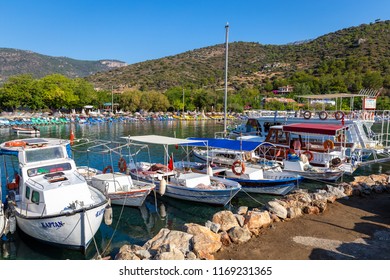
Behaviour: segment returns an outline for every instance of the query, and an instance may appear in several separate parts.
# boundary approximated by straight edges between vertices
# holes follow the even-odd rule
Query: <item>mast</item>
[[[227,22],[225,26],[226,31],[225,40],[225,82],[224,101],[224,137],[226,137],[227,133],[227,82],[228,64],[228,41],[229,25]]]
[[[114,107],[113,98],[113,87],[112,85],[111,94],[111,112],[113,115],[113,105]]]
[[[182,96],[183,94],[183,104],[182,115],[184,116],[185,101],[184,96],[185,98],[185,95],[184,88],[182,89],[183,93]]]

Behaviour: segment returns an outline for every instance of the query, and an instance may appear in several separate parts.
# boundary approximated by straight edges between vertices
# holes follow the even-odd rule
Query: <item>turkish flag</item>
[[[174,167],[173,154],[172,154],[169,160],[168,167],[169,170],[172,171],[173,171]]]

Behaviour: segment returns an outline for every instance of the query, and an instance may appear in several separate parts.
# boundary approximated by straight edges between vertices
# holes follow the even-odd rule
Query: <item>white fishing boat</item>
[[[258,153],[258,149],[261,144],[260,142],[213,138],[189,138],[190,140],[199,142],[185,144],[183,145],[195,146],[191,152],[196,158],[212,165],[213,175],[235,181],[241,184],[242,191],[253,193],[258,193],[280,195],[284,195],[292,191],[303,178],[299,175],[286,172],[281,169],[280,165],[275,162],[260,160]],[[207,165],[203,164],[179,162],[179,164],[192,166],[192,170],[207,172]]]
[[[29,138],[27,139],[10,141],[0,144],[0,153],[3,157],[6,172],[8,205],[12,215],[15,215],[18,229],[38,240],[50,244],[85,251],[93,239],[101,224],[108,201],[102,192],[88,185],[84,177],[79,174],[74,161],[70,156],[70,142],[66,140],[50,138]],[[12,166],[14,173],[10,174]]]
[[[138,207],[142,206],[146,198],[155,188],[155,184],[132,179],[130,175],[127,175],[119,172],[110,173],[100,174],[96,175],[91,178],[91,185],[96,188],[103,192],[110,198],[111,204],[116,205],[122,205],[127,206]]]
[[[78,172],[84,176],[89,184],[102,192],[109,198],[112,205],[139,207],[143,204],[146,198],[155,188],[155,184],[145,182],[140,180],[132,179],[131,176],[125,173],[127,169],[127,163],[131,157],[129,150],[129,144],[121,142],[100,140],[91,140],[81,139],[72,146],[72,149],[75,154],[88,153],[88,161],[97,164],[108,164],[103,168],[101,165],[102,170],[89,166],[77,166]],[[111,158],[110,163],[103,163],[102,159],[106,154],[111,154],[115,159]],[[117,168],[112,162],[117,159]]]
[[[27,135],[40,135],[40,131],[36,126],[30,127],[12,126],[12,131],[18,134]]]
[[[137,179],[155,183],[159,194],[165,196],[178,199],[202,203],[217,205],[225,205],[230,202],[233,197],[239,192],[241,188],[240,184],[234,181],[221,178],[208,174],[204,174],[192,172],[178,172],[174,167],[173,157],[169,155],[168,149],[169,145],[176,146],[184,143],[197,142],[192,140],[174,138],[154,135],[144,135],[146,136],[123,137],[130,142],[136,142],[159,145],[163,145],[165,153],[163,164],[143,161],[139,162],[135,161],[129,164],[128,171],[131,175],[133,179]]]
[[[183,161],[175,162],[175,167],[179,170],[191,170],[192,172],[205,173],[209,172],[215,176],[235,181],[241,185],[241,191],[249,193],[267,194],[274,195],[286,195],[296,188],[298,184],[303,178],[302,176],[283,171],[279,165],[273,166],[265,166],[250,164],[246,165],[241,161],[239,165],[230,167],[211,166],[204,163]]]

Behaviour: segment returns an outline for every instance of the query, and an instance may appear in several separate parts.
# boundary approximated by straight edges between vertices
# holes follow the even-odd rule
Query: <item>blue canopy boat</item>
[[[260,158],[256,155],[256,151],[261,144],[260,142],[212,138],[189,138],[187,139],[195,142],[182,144],[188,146],[194,146],[193,151],[194,156],[210,164],[213,170],[214,175],[238,182],[242,186],[242,191],[254,193],[259,193],[280,195],[284,195],[288,193],[296,187],[299,181],[303,179],[302,176],[283,171],[280,165],[275,162],[263,160],[259,162]],[[183,168],[189,168],[203,172],[207,172],[208,168],[208,164],[192,163],[181,162],[176,164],[179,168],[180,163]],[[207,147],[207,149],[201,149],[198,147]]]

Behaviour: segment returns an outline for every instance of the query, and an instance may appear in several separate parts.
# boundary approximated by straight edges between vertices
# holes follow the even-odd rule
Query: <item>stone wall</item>
[[[232,243],[241,244],[260,234],[261,229],[271,227],[273,223],[294,219],[304,215],[315,215],[326,211],[328,203],[333,203],[338,199],[347,199],[351,196],[366,196],[372,193],[390,192],[389,176],[385,174],[380,175],[360,176],[355,177],[352,183],[341,183],[336,186],[328,185],[323,189],[319,189],[314,192],[308,192],[307,190],[299,189],[283,197],[269,201],[266,205],[260,208],[250,209],[245,206],[238,207],[237,214],[226,210],[215,213],[212,218],[203,225],[191,223],[185,224],[183,231],[171,230],[164,228],[154,237],[141,246],[135,245],[125,245],[121,247],[119,253],[115,256],[115,260],[186,260],[204,259],[209,260],[214,259],[213,254]]]

